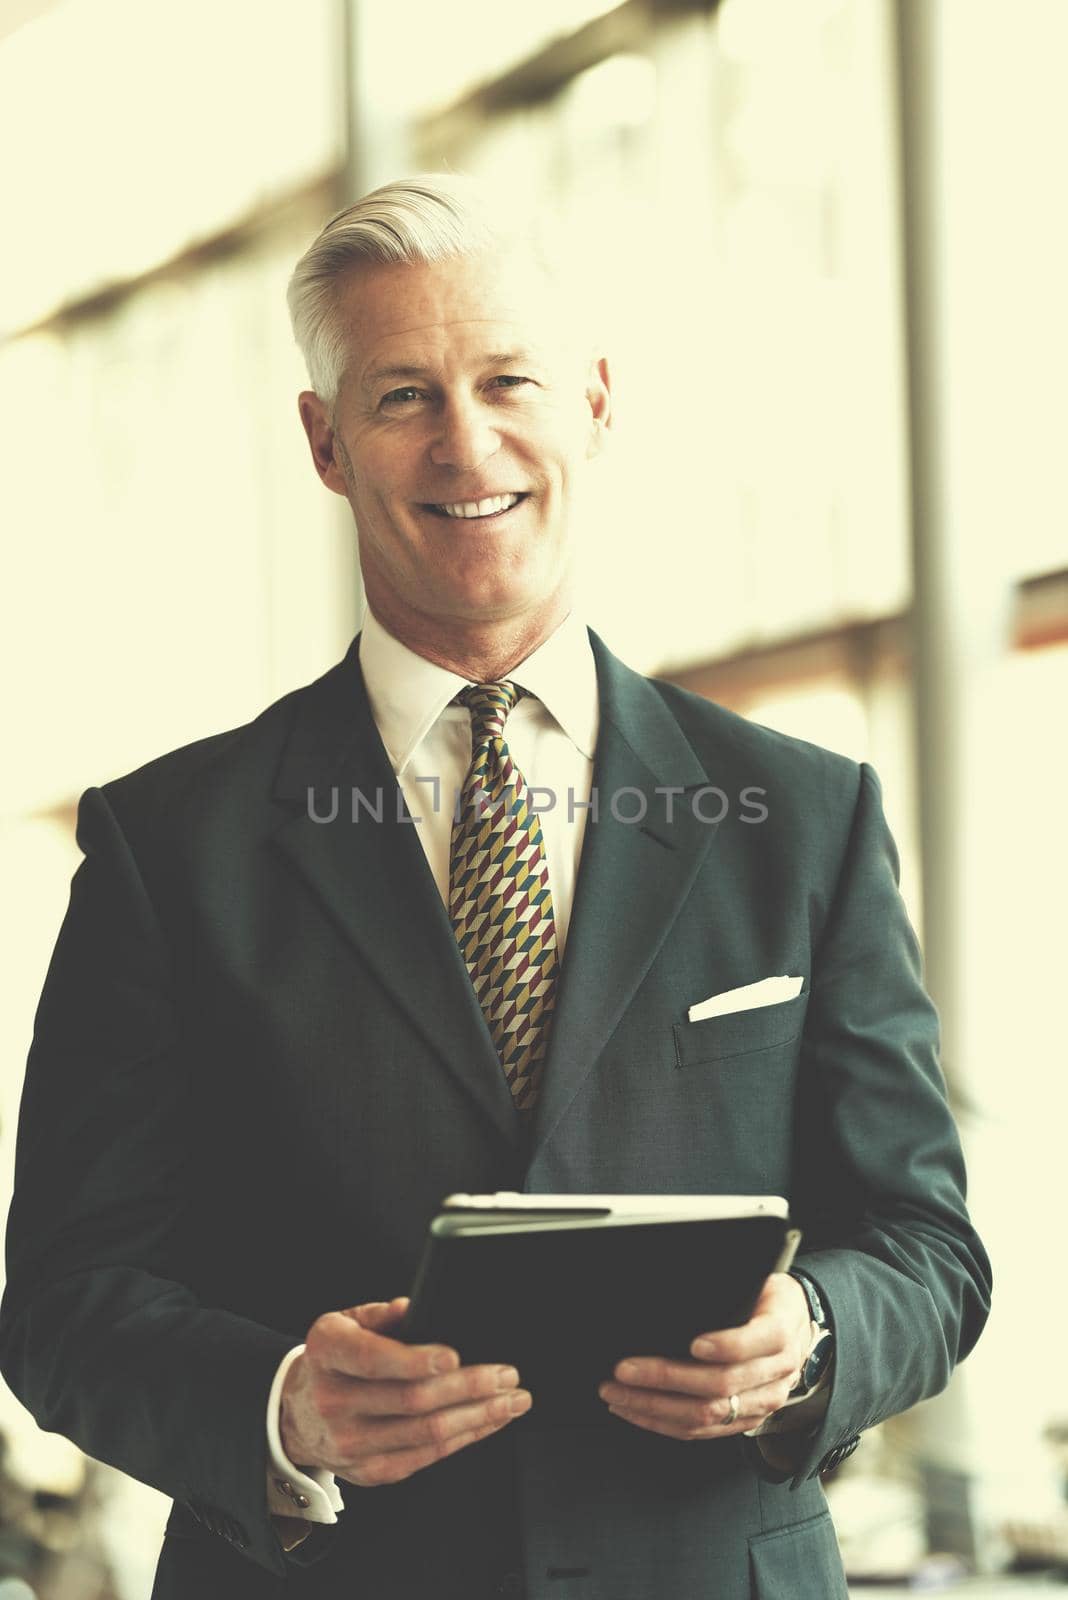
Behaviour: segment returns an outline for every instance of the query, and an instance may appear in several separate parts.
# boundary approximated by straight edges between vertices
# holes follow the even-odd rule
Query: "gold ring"
[[[739,1414],[740,1406],[739,1395],[733,1394],[729,1396],[729,1412],[726,1421],[726,1425],[731,1425],[736,1421]]]

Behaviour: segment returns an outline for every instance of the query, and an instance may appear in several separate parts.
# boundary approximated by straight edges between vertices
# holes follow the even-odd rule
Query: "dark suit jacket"
[[[156,1600],[462,1596],[526,1593],[530,1600],[826,1600],[846,1593],[818,1473],[847,1454],[863,1429],[939,1390],[978,1336],[988,1307],[988,1265],[964,1211],[962,1162],[936,1062],[937,1026],[896,884],[896,859],[871,770],[630,672],[594,640],[603,711],[595,768],[600,814],[588,827],[543,1092],[527,1146],[414,829],[388,801],[382,822],[351,821],[350,791],[397,793],[363,690],[356,642],[340,665],[242,727],[170,754],[82,798],[80,866],[39,1009],[22,1108],[0,1343],[4,1376],[43,1426],[175,1498],[154,1592]],[[677,1443],[600,1414],[569,1426],[539,1426],[537,1411],[502,1434],[390,1488],[345,1488],[346,1512],[286,1557],[265,1508],[265,1399],[278,1360],[321,1312],[407,1291],[430,1215],[447,1192],[495,1190],[783,1193],[805,1233],[802,1261],[832,1309],[838,1348],[829,1408],[814,1437],[795,1440],[796,1472],[782,1482],[748,1440]],[[691,1024],[687,1008],[708,995],[776,974],[804,974],[803,994],[785,1004]]]

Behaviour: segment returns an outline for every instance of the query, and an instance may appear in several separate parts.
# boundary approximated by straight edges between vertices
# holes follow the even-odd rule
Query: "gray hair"
[[[502,197],[472,178],[456,174],[433,173],[393,181],[373,191],[332,217],[297,263],[288,287],[287,298],[295,338],[302,352],[313,389],[328,405],[334,402],[343,373],[346,350],[344,333],[335,314],[338,284],[346,273],[362,264],[419,264],[476,254],[484,250],[522,244],[547,273],[553,273],[556,263],[545,220],[517,210],[516,196]]]

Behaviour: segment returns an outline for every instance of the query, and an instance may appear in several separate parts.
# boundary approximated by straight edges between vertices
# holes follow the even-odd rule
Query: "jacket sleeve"
[[[873,770],[864,764],[839,880],[813,961],[799,1090],[794,1211],[805,1237],[797,1263],[816,1283],[832,1318],[836,1341],[833,1382],[825,1416],[808,1437],[775,1441],[789,1449],[794,1484],[828,1469],[850,1453],[862,1431],[942,1390],[976,1341],[988,1315],[991,1283],[989,1261],[966,1213],[964,1163],[938,1060],[938,1018],[922,982],[920,951],[898,890],[898,857],[882,809],[880,786]]]
[[[8,1384],[44,1429],[63,1434],[85,1451],[185,1504],[197,1519],[260,1564],[282,1576],[290,1566],[267,1509],[265,1408],[275,1370],[292,1343],[291,1336],[199,1300],[183,1278],[184,1235],[196,1172],[196,1140],[190,1112],[189,1073],[176,1016],[171,953],[130,847],[102,790],[89,789],[79,808],[78,841],[84,852],[39,1005],[23,1093],[16,1153],[15,1192],[8,1223],[6,1288],[0,1315],[0,1365]]]

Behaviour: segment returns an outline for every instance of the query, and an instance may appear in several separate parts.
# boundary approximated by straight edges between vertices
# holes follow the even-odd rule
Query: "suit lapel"
[[[450,923],[372,717],[359,665],[357,639],[341,664],[309,688],[307,702],[294,724],[275,784],[275,797],[286,805],[287,815],[276,835],[277,842],[422,1037],[501,1132],[515,1142],[520,1136],[518,1117],[455,940]],[[362,796],[353,821],[353,794]]]
[[[588,819],[543,1088],[534,1118],[532,1153],[536,1156],[574,1100],[655,957],[688,894],[716,831],[716,824],[700,821],[687,795],[710,780],[658,690],[611,655],[592,633],[602,711],[593,779],[598,811]]]
[[[501,1133],[516,1143],[521,1137],[519,1121],[443,905],[371,714],[359,666],[357,638],[343,661],[309,688],[283,755],[274,790],[286,813],[275,839],[417,1031]],[[532,1152],[546,1142],[574,1099],[657,954],[696,877],[717,828],[698,819],[687,795],[710,780],[657,688],[625,667],[592,635],[601,703],[601,723],[594,772],[598,814],[588,822],[541,1099],[534,1116]],[[352,821],[353,792],[364,797]]]

